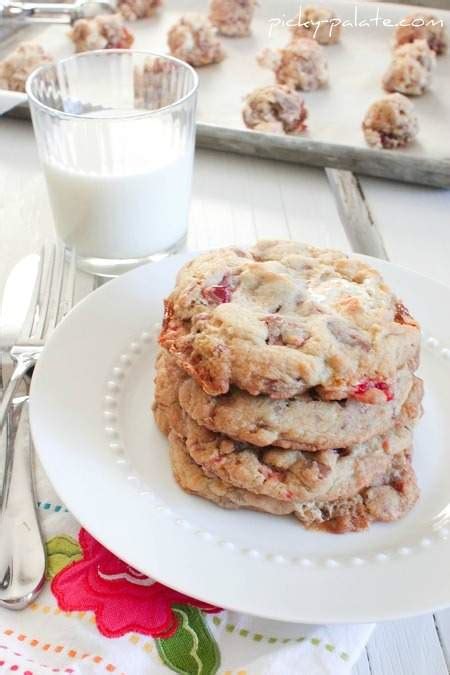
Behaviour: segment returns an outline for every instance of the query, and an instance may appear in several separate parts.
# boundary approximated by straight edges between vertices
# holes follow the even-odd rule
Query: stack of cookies
[[[411,461],[413,427],[421,414],[422,382],[414,374],[419,359],[420,331],[416,322],[383,281],[379,273],[361,261],[338,252],[287,241],[263,241],[246,251],[231,247],[203,254],[182,267],[174,290],[167,299],[157,362],[154,412],[159,428],[169,437],[171,462],[175,478],[183,489],[227,508],[245,507],[279,515],[294,514],[304,526],[339,533],[364,529],[373,521],[389,522],[400,518],[414,506],[419,493]]]

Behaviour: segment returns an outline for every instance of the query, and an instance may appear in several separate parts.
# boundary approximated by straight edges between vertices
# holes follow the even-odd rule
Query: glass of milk
[[[189,208],[195,136],[195,115],[198,80],[196,73],[189,65],[172,57],[131,50],[103,50],[81,53],[35,70],[26,84],[39,152],[45,174],[57,235],[68,247],[75,249],[81,268],[97,274],[114,275],[148,260],[156,260],[179,249],[185,241]]]

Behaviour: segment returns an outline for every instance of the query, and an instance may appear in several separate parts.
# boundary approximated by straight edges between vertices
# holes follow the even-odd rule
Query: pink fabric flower
[[[129,632],[136,632],[160,638],[168,638],[177,631],[177,619],[172,609],[173,604],[188,604],[199,608],[206,612],[216,612],[220,609],[184,595],[165,586],[143,575],[119,559],[100,544],[85,529],[79,531],[79,540],[83,553],[83,559],[69,565],[54,577],[51,587],[60,608],[64,611],[93,611],[96,617],[97,627],[102,634],[108,637],[119,637]]]

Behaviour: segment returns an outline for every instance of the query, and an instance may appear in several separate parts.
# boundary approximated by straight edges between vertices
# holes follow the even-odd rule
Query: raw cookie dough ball
[[[277,82],[298,90],[310,91],[315,90],[325,85],[328,81],[328,66],[323,48],[314,40],[307,38],[302,38],[292,42],[285,48],[277,51],[265,50],[258,57],[258,63],[275,71]]]
[[[176,57],[196,67],[212,64],[222,61],[225,55],[223,48],[217,36],[217,29],[211,24],[207,18],[199,14],[192,13],[181,17],[173,27],[169,30],[168,37],[168,43],[171,54]]]
[[[402,22],[404,25],[397,25],[394,36],[394,44],[398,46],[418,40],[426,40],[430,48],[438,55],[446,53],[448,48],[448,34],[443,21],[432,15],[421,12],[417,12],[406,17]]]
[[[242,113],[246,126],[252,129],[274,133],[298,134],[305,130],[306,124],[307,112],[302,95],[296,91],[284,85],[273,85],[256,89],[246,97]]]
[[[415,58],[407,57],[398,59],[394,59],[384,76],[382,83],[385,90],[389,92],[397,92],[407,95],[422,95],[428,87],[431,79],[430,74]]]
[[[146,109],[152,110],[167,106],[173,103],[176,97],[173,77],[176,73],[177,67],[176,63],[170,60],[156,56],[148,56],[143,63],[143,64],[135,67],[134,74],[135,103],[137,107],[142,107]]]
[[[209,17],[210,21],[218,30],[223,35],[231,37],[243,37],[250,34],[250,27],[256,4],[256,0],[211,0],[210,6]]]
[[[68,34],[70,38],[74,43],[76,52],[82,52],[100,49],[115,49],[113,48],[127,49],[134,43],[134,35],[124,26],[122,17],[119,13],[113,15],[100,15],[90,19],[80,19],[74,22],[72,30]]]
[[[411,43],[406,43],[396,48],[393,53],[393,58],[396,59],[407,57],[414,58],[424,67],[430,72],[436,67],[436,57],[435,53],[428,45],[427,41],[422,39],[423,40],[416,40]]]
[[[291,28],[294,39],[308,37],[316,40],[319,44],[326,45],[334,44],[339,42],[341,34],[341,23],[333,10],[324,7],[308,6],[301,10],[295,20],[295,25]]]
[[[162,4],[162,0],[119,0],[117,8],[118,10],[126,20],[133,21],[139,19],[147,18],[153,15]]]
[[[406,43],[394,50],[393,60],[383,78],[383,86],[386,91],[391,92],[397,92],[408,95],[422,95],[430,85],[432,69],[435,67],[435,53],[428,47],[428,43],[424,40],[417,40],[412,43]]]
[[[4,59],[0,61],[0,89],[3,89],[20,92],[25,92],[25,84],[28,77],[37,67],[53,62],[51,58],[39,44],[31,42],[25,42],[20,45]]]
[[[404,96],[398,93],[394,93],[386,96],[371,105],[363,121],[362,128],[367,143],[373,147],[391,149],[405,146],[414,140],[418,132],[418,122],[412,102]]]

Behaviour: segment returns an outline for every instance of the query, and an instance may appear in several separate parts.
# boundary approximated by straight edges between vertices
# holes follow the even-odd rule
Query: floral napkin
[[[314,626],[273,622],[226,611],[181,594],[143,575],[114,556],[81,527],[57,497],[42,469],[37,466],[38,507],[48,554],[47,584],[42,593],[30,607],[20,613],[0,609],[0,673],[17,673],[21,675],[47,675],[51,673],[139,675],[173,673],[192,675],[348,675],[371,634],[373,625],[337,626]]]

